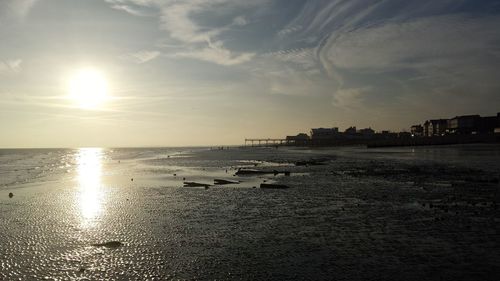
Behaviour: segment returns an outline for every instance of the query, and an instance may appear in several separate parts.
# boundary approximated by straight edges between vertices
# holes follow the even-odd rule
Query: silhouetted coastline
[[[482,117],[479,115],[470,115],[458,116],[448,119],[434,119],[425,121],[423,125],[412,125],[409,132],[393,132],[386,130],[377,132],[371,128],[358,129],[353,126],[341,132],[338,127],[326,128],[315,128],[311,129],[310,134],[302,133],[284,138],[263,138],[245,139],[245,146],[306,146],[310,147],[321,146],[332,146],[363,145],[369,148],[376,147],[407,146],[442,145],[461,144],[484,143],[500,143],[500,112],[495,116],[490,116]]]

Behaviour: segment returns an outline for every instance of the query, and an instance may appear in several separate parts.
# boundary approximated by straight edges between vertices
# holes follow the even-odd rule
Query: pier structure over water
[[[293,141],[285,139],[261,138],[253,138],[247,139],[246,137],[245,142],[245,146],[268,146],[287,145],[293,145],[294,143]]]

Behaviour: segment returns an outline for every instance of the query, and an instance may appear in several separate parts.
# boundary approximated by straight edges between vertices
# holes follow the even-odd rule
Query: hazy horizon
[[[370,127],[376,130],[402,130],[426,120],[470,114],[496,115],[500,101],[500,29],[500,3],[496,1],[449,0],[416,2],[344,0],[329,1],[235,0],[189,0],[183,1],[161,0],[4,0],[0,5],[0,148],[119,147],[181,147],[243,144],[245,138],[275,138],[305,132],[315,127]]]

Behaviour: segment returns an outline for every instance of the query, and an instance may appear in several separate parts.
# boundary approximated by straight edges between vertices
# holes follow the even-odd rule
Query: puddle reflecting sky
[[[82,224],[85,227],[92,227],[97,221],[98,216],[103,212],[103,202],[105,195],[102,184],[102,164],[103,152],[101,148],[81,148],[76,155],[77,171],[77,181],[78,185],[77,200],[81,214]]]

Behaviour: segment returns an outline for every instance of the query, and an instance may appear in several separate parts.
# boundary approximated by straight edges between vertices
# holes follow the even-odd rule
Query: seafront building
[[[340,131],[338,127],[324,128],[312,128],[309,135],[305,133],[301,133],[292,136],[288,136],[284,139],[245,139],[245,144],[250,143],[252,147],[256,143],[259,145],[295,145],[302,146],[313,145],[324,146],[347,145],[387,146],[398,145],[427,145],[482,142],[500,142],[500,112],[495,116],[490,116],[482,117],[479,115],[468,115],[458,116],[448,119],[430,119],[421,124],[412,125],[409,132],[393,132],[386,130],[376,132],[371,128],[358,129],[354,126],[348,127],[344,131]]]
[[[448,127],[448,119],[434,119],[428,121],[428,135],[425,135],[429,137],[436,136],[442,136],[445,134]]]
[[[331,128],[313,128],[310,133],[311,139],[315,139],[317,140],[324,139],[328,139],[335,138],[339,135],[339,131],[338,127],[335,127]]]
[[[458,116],[448,119],[435,119],[427,120],[421,125],[413,125],[410,129],[413,137],[433,137],[449,135],[469,135],[498,133],[500,128],[500,112],[495,116],[490,116],[482,117],[479,115],[468,115]]]
[[[307,134],[303,133],[300,133],[294,136],[286,136],[286,140],[285,138],[287,144],[301,145],[305,145],[309,142],[310,138]]]
[[[424,136],[424,126],[420,125],[412,125],[410,129],[411,135],[414,137],[420,137]]]

